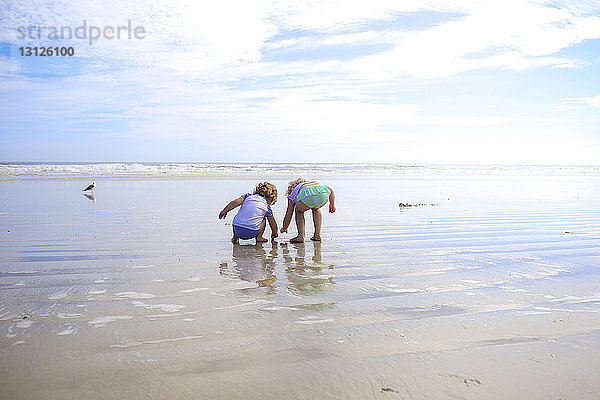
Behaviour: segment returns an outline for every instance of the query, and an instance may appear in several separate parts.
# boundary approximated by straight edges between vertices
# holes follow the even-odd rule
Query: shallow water
[[[330,178],[321,180],[336,189],[338,212],[324,216],[323,243],[287,244],[295,229],[272,244],[233,246],[230,242],[232,212],[225,222],[217,220],[218,211],[230,200],[252,189],[257,179],[99,178],[92,199],[80,193],[88,179],[21,179],[0,181],[0,375],[3,398],[151,398],[490,398],[597,398],[600,394],[600,340],[600,176],[591,174],[570,176],[437,176]],[[280,224],[285,210],[285,181],[276,178],[281,198],[273,209]],[[427,204],[419,207],[398,207],[399,202]]]

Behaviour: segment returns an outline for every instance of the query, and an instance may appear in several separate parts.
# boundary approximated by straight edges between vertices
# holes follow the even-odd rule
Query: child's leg
[[[256,243],[263,243],[269,241],[263,237],[263,234],[265,230],[266,226],[266,220],[267,219],[263,218],[259,232],[256,238]]]
[[[318,209],[311,209],[312,213],[314,228],[314,234],[312,238],[311,236],[311,240],[316,241],[321,241],[322,216],[322,214],[320,208]]]
[[[231,241],[234,244],[239,244],[239,237],[234,233],[232,238]]]
[[[290,242],[294,242],[298,243],[300,242],[304,242],[305,230],[305,222],[304,213],[310,208],[301,201],[297,201],[295,208],[295,218],[297,227],[298,235],[290,240]]]

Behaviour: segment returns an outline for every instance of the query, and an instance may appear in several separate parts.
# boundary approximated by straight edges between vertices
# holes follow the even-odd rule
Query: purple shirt
[[[253,230],[260,230],[262,222],[265,217],[273,216],[271,208],[265,198],[257,194],[246,193],[242,196],[244,200],[237,214],[234,218],[232,224],[241,227]]]

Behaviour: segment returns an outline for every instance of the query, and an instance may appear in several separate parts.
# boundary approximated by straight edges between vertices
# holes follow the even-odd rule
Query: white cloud
[[[11,74],[19,72],[21,68],[21,66],[15,59],[1,55],[0,56],[0,76],[4,75],[3,80],[9,78]]]
[[[599,95],[591,97],[585,98],[583,99],[591,106],[600,108],[600,95]]]
[[[566,104],[559,104],[561,105],[557,105],[555,108],[560,111],[571,111],[577,109],[577,106]]]
[[[561,104],[556,107],[560,110],[565,111],[573,110],[578,108],[582,105],[586,105],[600,108],[600,95],[596,95],[598,96],[575,98],[565,98],[561,99]]]
[[[482,0],[411,1],[383,0],[365,2],[336,0],[282,1],[278,0],[201,2],[194,0],[121,0],[62,2],[5,0],[0,40],[17,42],[12,28],[31,25],[78,27],[84,20],[98,26],[126,24],[128,20],[147,29],[146,40],[103,40],[89,47],[85,42],[72,41],[83,69],[76,75],[53,81],[19,75],[23,60],[0,58],[0,72],[9,68],[10,77],[3,79],[0,95],[26,91],[32,98],[23,110],[18,103],[3,105],[12,120],[32,118],[124,121],[132,134],[147,137],[188,139],[216,135],[234,137],[240,133],[278,137],[307,138],[319,143],[399,143],[408,138],[426,151],[427,139],[417,139],[413,133],[423,128],[434,130],[475,127],[492,128],[550,121],[543,118],[501,117],[466,111],[458,113],[430,112],[414,99],[378,98],[378,94],[404,80],[414,84],[422,79],[444,78],[472,70],[498,68],[520,70],[543,67],[578,68],[586,62],[557,53],[587,39],[600,38],[599,3],[546,2],[539,0],[486,1]],[[298,50],[319,55],[337,47],[353,51],[351,46],[379,48],[378,52],[326,58],[277,58],[277,52]],[[394,20],[404,12],[426,16],[433,11],[440,15],[420,28],[408,28]],[[562,100],[556,108],[567,111],[584,104],[600,108],[600,96]],[[460,147],[450,138],[444,138],[438,147]],[[485,140],[469,137],[472,142],[483,148]],[[453,17],[438,21],[445,11]],[[266,52],[273,51],[274,56],[265,61]]]
[[[199,2],[192,0],[106,1],[101,4],[90,0],[57,4],[39,0],[23,2],[7,0],[3,33],[3,38],[17,34],[9,29],[32,24],[50,26],[79,26],[83,21],[100,26],[124,24],[129,20],[146,28],[147,36],[145,40],[103,40],[90,47],[79,42],[77,46],[78,54],[95,58],[94,68],[102,68],[104,63],[127,67],[136,65],[146,68],[173,69],[188,73],[213,73],[219,78],[224,67],[234,77],[244,73],[243,65],[256,64],[255,72],[273,73],[271,65],[259,63],[265,48],[304,46],[315,48],[329,44],[376,43],[389,44],[393,49],[350,62],[342,62],[340,70],[349,75],[368,76],[384,79],[391,76],[409,75],[424,78],[443,77],[472,69],[494,66],[518,69],[542,65],[577,67],[577,61],[548,56],[586,39],[600,37],[600,18],[589,10],[566,3],[551,8],[542,0],[507,0],[502,2],[469,0],[439,1],[392,1],[350,2],[338,0],[300,2],[265,0],[254,2],[233,1]],[[461,12],[467,15],[425,29],[409,31],[387,28],[379,30],[369,22],[375,20],[390,20],[399,14],[429,11]],[[302,73],[306,63],[280,62],[283,71]],[[281,31],[299,32],[300,37],[272,40]],[[321,35],[308,38],[300,36],[307,31],[316,31]],[[316,63],[313,69],[329,70],[330,64]]]
[[[373,0],[368,2],[360,1],[330,0],[310,0],[300,1],[289,0],[287,1],[273,1],[272,16],[276,18],[283,28],[311,30],[326,32],[337,32],[356,27],[367,21],[375,19],[390,19],[394,13],[405,13],[428,9],[439,9],[436,1],[418,0],[405,0],[401,2],[394,0]]]
[[[577,62],[558,57],[547,57],[565,48],[587,39],[600,37],[600,17],[595,16],[585,17],[577,16],[572,10],[547,7],[541,2],[511,0],[501,2],[470,2],[465,8],[468,13],[466,17],[440,24],[427,29],[397,34],[392,43],[394,48],[385,52],[365,57],[352,63],[352,67],[363,74],[410,75],[422,78],[444,77],[468,70],[484,67],[505,67],[518,70],[533,66],[553,65],[563,67],[577,67]],[[389,39],[389,33],[387,38],[380,38],[381,42]]]

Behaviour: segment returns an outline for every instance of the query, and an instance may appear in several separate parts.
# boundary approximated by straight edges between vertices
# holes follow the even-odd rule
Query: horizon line
[[[146,163],[161,164],[242,164],[246,165],[255,164],[291,164],[301,165],[303,164],[324,165],[392,165],[410,167],[443,166],[516,166],[539,167],[559,166],[566,167],[600,167],[600,164],[531,164],[509,163],[450,163],[436,162],[414,163],[392,162],[380,162],[358,161],[354,162],[316,161],[307,162],[261,161],[147,161],[56,161],[52,161],[42,160],[40,161],[0,161],[0,165],[15,164],[41,164],[45,163],[52,164],[142,164]]]

